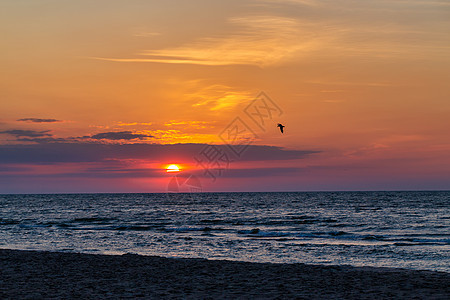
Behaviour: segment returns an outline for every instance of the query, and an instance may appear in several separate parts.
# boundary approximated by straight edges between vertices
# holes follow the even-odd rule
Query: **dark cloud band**
[[[6,164],[15,163],[47,164],[58,163],[95,162],[99,162],[111,159],[119,160],[122,159],[143,159],[156,162],[179,161],[184,162],[194,161],[194,157],[198,156],[209,145],[205,144],[173,144],[169,145],[153,144],[104,144],[96,143],[81,142],[77,143],[47,143],[28,145],[0,145],[0,163]],[[239,158],[234,158],[230,155],[231,159],[242,161],[254,161],[287,160],[300,159],[312,154],[320,152],[315,150],[288,150],[280,147],[261,145],[250,145],[243,155]],[[227,151],[226,145],[216,145],[216,147],[222,151]]]
[[[24,118],[16,120],[18,121],[25,122],[42,123],[50,123],[63,122],[62,120],[52,119],[34,118]]]
[[[141,140],[146,138],[150,138],[154,137],[152,135],[140,134],[134,133],[130,131],[124,131],[120,132],[110,132],[100,133],[90,136],[90,138],[100,140],[98,139],[117,140],[128,140],[139,139]]]
[[[16,138],[27,137],[31,138],[44,137],[50,137],[53,135],[48,132],[50,132],[49,130],[43,131],[26,130],[22,130],[14,129],[16,130],[12,130],[0,131],[0,134],[9,134],[15,136]]]

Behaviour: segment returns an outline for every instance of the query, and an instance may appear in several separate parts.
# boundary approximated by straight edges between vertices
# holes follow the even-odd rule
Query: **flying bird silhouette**
[[[279,123],[278,123],[277,127],[280,129],[281,133],[284,133],[284,128],[285,126]]]

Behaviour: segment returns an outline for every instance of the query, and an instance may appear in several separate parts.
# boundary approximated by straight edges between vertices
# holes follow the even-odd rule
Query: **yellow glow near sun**
[[[166,170],[168,172],[178,172],[180,171],[179,167],[175,164],[171,164],[173,165],[169,165]]]

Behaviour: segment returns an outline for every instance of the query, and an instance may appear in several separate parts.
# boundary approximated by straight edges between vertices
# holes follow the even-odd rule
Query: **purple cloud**
[[[70,143],[44,143],[29,145],[0,145],[0,163],[31,163],[44,164],[63,163],[86,162],[99,162],[111,159],[143,159],[158,162],[177,161],[194,162],[194,157],[204,150],[207,144],[173,144],[169,145],[153,144],[106,144],[82,142],[77,143],[74,142]],[[280,147],[261,145],[250,145],[247,150],[239,159],[231,157],[232,159],[242,161],[259,161],[300,159],[321,151],[313,150],[287,150]],[[217,145],[217,147],[223,151],[227,151],[226,145]]]
[[[123,131],[119,132],[110,132],[100,133],[90,136],[90,138],[100,140],[100,139],[117,140],[128,140],[139,139],[141,140],[146,138],[150,138],[154,137],[151,135],[141,134],[137,134],[130,131]]]
[[[9,134],[15,136],[16,138],[23,137],[29,137],[33,138],[40,137],[50,137],[53,135],[51,134],[47,133],[51,131],[47,130],[45,131],[25,130],[19,130],[15,129],[17,130],[11,130],[1,131],[0,134]]]
[[[34,118],[24,118],[16,120],[19,121],[26,122],[41,123],[48,123],[63,122],[62,120],[52,119]]]

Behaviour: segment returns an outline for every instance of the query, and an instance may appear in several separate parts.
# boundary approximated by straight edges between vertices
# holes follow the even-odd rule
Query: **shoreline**
[[[221,260],[213,260],[186,258],[166,258],[154,256],[143,256],[134,254],[114,255],[91,254],[0,249],[0,298],[6,299],[43,298],[91,299],[106,298],[142,298],[227,299],[232,298],[255,299],[293,298],[316,299],[381,299],[385,298],[406,299],[450,299],[450,273],[431,271],[388,268],[297,264],[257,263]]]

